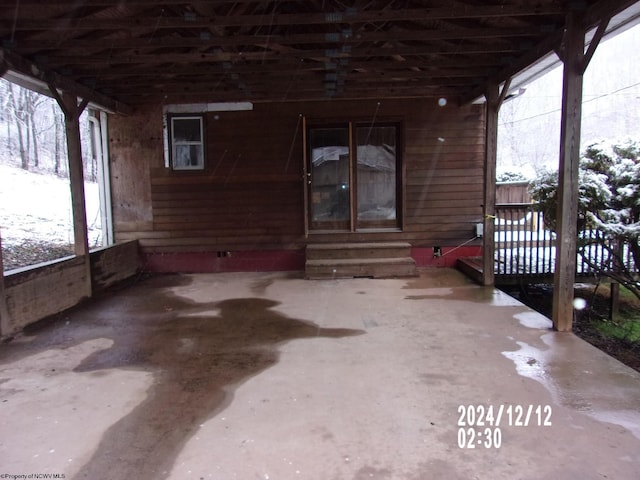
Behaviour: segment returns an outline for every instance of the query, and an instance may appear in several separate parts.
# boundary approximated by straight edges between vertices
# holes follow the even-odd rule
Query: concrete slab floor
[[[309,281],[287,273],[172,275],[147,279],[76,309],[44,327],[34,328],[0,348],[0,474],[83,479],[486,479],[637,479],[640,475],[640,375],[571,334],[551,332],[549,321],[501,292],[472,284],[453,269],[424,270],[419,278],[382,280],[365,279]]]

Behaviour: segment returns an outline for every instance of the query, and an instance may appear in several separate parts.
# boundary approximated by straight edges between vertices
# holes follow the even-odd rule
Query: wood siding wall
[[[164,167],[161,106],[150,108],[128,117],[113,117],[110,122],[110,143],[116,240],[138,239],[145,253],[228,251],[276,249],[302,249],[308,242],[400,240],[409,241],[413,246],[456,245],[473,238],[474,224],[482,221],[484,129],[484,107],[480,105],[439,107],[434,99],[409,101],[381,101],[256,104],[253,111],[206,113],[206,166],[204,171],[175,172]],[[304,231],[303,127],[302,116],[310,123],[357,121],[362,122],[399,121],[403,137],[403,227],[401,232],[360,232],[345,234],[312,234],[307,238]]]

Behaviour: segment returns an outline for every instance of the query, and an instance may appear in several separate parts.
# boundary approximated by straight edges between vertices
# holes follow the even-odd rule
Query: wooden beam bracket
[[[503,86],[498,99],[497,110],[499,111],[501,107],[504,102],[509,90],[511,83],[512,79],[510,76],[505,82]]]
[[[582,63],[582,73],[584,74],[589,65],[592,58],[597,48],[605,33],[611,19],[610,17],[604,19],[600,22],[584,56]]]
[[[36,85],[46,92],[47,87],[53,84],[63,91],[75,93],[79,97],[84,98],[102,108],[112,113],[118,113],[128,115],[132,113],[133,109],[127,105],[106,96],[86,86],[80,84],[69,78],[44,69],[32,62],[18,55],[0,47],[0,65],[6,66],[6,70],[3,75],[10,71],[23,79],[27,78],[32,79],[29,86],[33,89],[38,90]],[[18,81],[15,83],[22,83]]]
[[[87,98],[83,98],[81,102],[74,105],[72,104],[68,104],[65,100],[60,94],[57,88],[53,83],[49,83],[48,86],[51,93],[53,97],[56,101],[63,112],[66,118],[70,121],[77,121],[89,103],[89,100]]]

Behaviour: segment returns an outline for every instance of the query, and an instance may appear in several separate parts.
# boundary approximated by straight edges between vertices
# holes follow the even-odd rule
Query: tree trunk
[[[23,103],[22,101],[23,109],[24,127],[25,145],[26,167],[22,167],[28,170],[31,157],[31,133],[32,127],[30,121],[31,121],[30,116],[26,113],[25,108],[27,103],[26,96],[26,92],[24,92]]]
[[[32,139],[33,151],[33,163],[36,168],[39,168],[38,134],[36,127],[36,114],[35,116],[36,109],[36,105],[34,99],[35,92],[29,92],[28,112],[29,122],[30,127],[28,130],[28,134],[30,134]]]
[[[12,130],[11,127],[11,123],[8,118],[5,119],[7,134],[7,140],[6,144],[7,154],[7,158],[12,158],[13,156],[13,151],[11,137]],[[9,109],[9,105],[7,103],[7,110]]]
[[[21,168],[28,170],[29,167],[28,156],[24,141],[23,132],[23,127],[24,123],[23,114],[24,94],[21,90],[21,96],[20,101],[16,101],[16,95],[12,85],[10,82],[9,87],[11,100],[11,104],[13,111],[13,117],[17,130],[19,147],[21,162]]]
[[[52,104],[52,107],[54,119],[54,172],[57,176],[61,176],[61,166],[62,164],[61,159],[61,155],[60,140],[62,128],[62,120],[61,115],[58,114],[55,104]]]

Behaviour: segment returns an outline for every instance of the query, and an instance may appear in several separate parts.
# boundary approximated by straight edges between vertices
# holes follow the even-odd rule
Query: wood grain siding
[[[438,107],[434,99],[408,101],[381,101],[256,104],[253,111],[205,113],[206,133],[206,165],[203,171],[176,172],[164,167],[162,143],[162,108],[151,108],[127,118],[116,117],[112,120],[111,139],[114,191],[114,217],[118,240],[137,238],[144,253],[205,252],[303,249],[308,242],[407,241],[415,246],[456,245],[472,237],[474,224],[482,220],[484,137],[484,109],[483,105]],[[304,234],[303,115],[309,125],[351,121],[366,124],[387,121],[399,122],[402,135],[403,219],[402,231],[382,231]]]
[[[464,109],[450,109],[438,119],[428,115],[424,117],[425,126],[407,121],[405,159],[406,179],[404,192],[406,207],[404,227],[404,237],[416,247],[457,245],[473,237],[474,224],[482,221],[484,144],[484,116],[482,106],[472,106]]]
[[[279,108],[256,106],[252,112],[220,112],[206,114],[206,170],[199,172],[175,172],[156,166],[151,171],[151,196],[153,215],[153,234],[141,240],[142,247],[148,251],[160,252],[183,251],[221,251],[296,248],[303,233],[302,221],[304,216],[301,168],[302,128],[300,115],[290,111],[279,113]]]
[[[163,145],[162,112],[161,108],[149,108],[130,116],[111,116],[109,123],[109,141],[112,208],[115,238],[117,242],[139,238],[153,229],[152,221],[153,217],[151,201],[150,170],[151,165],[163,161]]]

